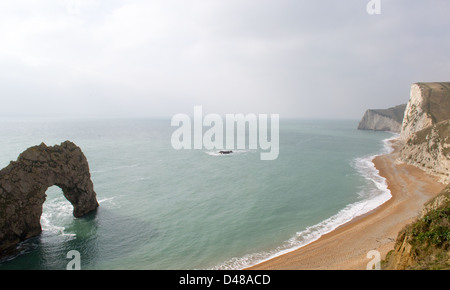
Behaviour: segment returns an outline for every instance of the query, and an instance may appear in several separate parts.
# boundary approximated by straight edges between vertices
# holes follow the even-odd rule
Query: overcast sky
[[[202,105],[204,113],[279,113],[280,117],[317,118],[360,118],[366,109],[386,108],[407,102],[411,83],[422,81],[450,81],[450,0],[381,0],[381,15],[369,15],[366,10],[367,0],[121,0],[33,0],[0,1],[0,117],[170,117],[177,113],[192,114],[194,105]]]

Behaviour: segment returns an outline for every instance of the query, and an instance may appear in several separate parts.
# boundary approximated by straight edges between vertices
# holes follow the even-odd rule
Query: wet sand
[[[386,178],[388,187],[392,195],[391,199],[376,209],[343,225],[335,230],[323,236],[316,241],[296,250],[261,263],[247,269],[254,270],[296,270],[320,269],[347,270],[364,270],[373,257],[367,258],[368,252],[374,250],[379,251],[383,260],[387,253],[394,248],[395,240],[399,231],[406,225],[412,222],[421,212],[424,204],[431,198],[437,195],[446,185],[437,182],[437,178],[427,174],[423,171],[411,165],[397,164],[396,160],[397,154],[397,149],[392,153],[376,157],[373,161],[381,176]],[[397,141],[392,141],[395,149]]]

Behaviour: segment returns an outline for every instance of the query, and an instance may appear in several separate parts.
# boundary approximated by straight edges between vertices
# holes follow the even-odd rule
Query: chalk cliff
[[[404,145],[400,152],[398,160],[418,167],[431,174],[438,176],[441,182],[446,183],[450,183],[450,82],[441,83],[417,83],[412,85],[410,100],[407,105],[401,129],[400,138]]]
[[[66,141],[59,145],[47,146],[43,143],[38,146],[31,147],[19,155],[17,161],[13,161],[6,167],[0,171],[0,257],[8,249],[21,241],[40,234],[41,230],[40,220],[42,212],[42,206],[46,198],[46,191],[48,187],[55,185],[61,188],[65,196],[73,206],[73,215],[78,218],[98,208],[98,203],[91,179],[87,160],[80,148],[70,141]]]
[[[386,109],[377,109],[375,110],[371,109],[366,111],[363,117],[358,126],[358,129],[363,130],[388,131],[400,133],[402,125],[403,118],[406,106],[406,103],[392,108]]]
[[[398,160],[418,167],[428,173],[439,177],[440,181],[448,185],[441,193],[426,204],[422,213],[415,222],[405,227],[399,234],[397,238],[395,248],[387,255],[382,268],[387,269],[450,269],[449,257],[450,241],[449,221],[450,211],[450,82],[443,83],[417,83],[412,85],[410,100],[407,105],[401,131],[400,138],[403,144],[400,150]]]

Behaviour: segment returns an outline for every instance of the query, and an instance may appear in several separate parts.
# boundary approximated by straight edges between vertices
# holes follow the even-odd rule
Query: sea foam
[[[386,179],[380,175],[372,160],[377,156],[391,153],[393,149],[390,144],[390,141],[398,137],[395,135],[383,141],[383,147],[378,154],[355,158],[352,162],[352,167],[363,177],[367,180],[368,186],[358,193],[360,200],[354,203],[348,205],[336,214],[315,225],[308,227],[304,230],[298,232],[292,237],[274,250],[249,254],[239,258],[233,258],[219,265],[212,268],[214,269],[244,269],[293,251],[305,246],[317,240],[322,236],[331,232],[346,223],[357,217],[365,214],[375,209],[383,204],[392,197],[390,190],[388,189]]]
[[[72,212],[73,208],[71,204],[63,197],[59,197],[45,202],[43,212],[41,216],[41,226],[43,231],[55,234],[60,236],[71,237],[77,236],[73,233],[67,233],[65,227],[61,225],[58,225],[58,221],[66,220],[72,218]]]

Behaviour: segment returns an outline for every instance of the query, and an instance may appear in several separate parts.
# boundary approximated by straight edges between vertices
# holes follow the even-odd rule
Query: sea
[[[325,120],[281,119],[279,125],[279,157],[274,160],[261,160],[259,149],[240,149],[226,155],[207,149],[175,150],[170,143],[174,130],[169,119],[0,119],[0,168],[5,167],[28,147],[44,143],[50,146],[69,140],[78,145],[86,156],[99,205],[96,211],[79,219],[72,215],[72,206],[56,185],[48,188],[41,218],[42,234],[21,243],[16,254],[0,260],[0,269],[66,269],[74,259],[68,252],[77,251],[81,269],[154,269],[161,270],[182,269],[242,269],[299,248],[314,241],[343,224],[378,207],[391,197],[384,178],[380,177],[372,161],[374,157],[391,151],[388,140],[395,137],[394,133],[357,130],[358,120]]]

